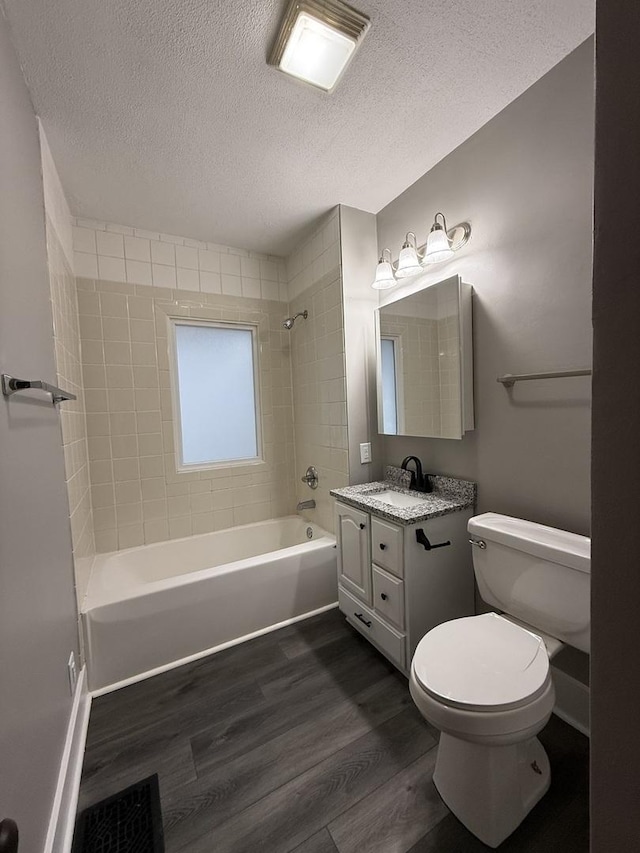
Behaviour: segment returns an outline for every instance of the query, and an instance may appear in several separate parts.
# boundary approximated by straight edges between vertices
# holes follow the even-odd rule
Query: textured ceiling
[[[74,214],[284,255],[302,231],[318,216],[339,202],[376,213],[563,58],[592,32],[595,0],[352,0],[372,21],[372,27],[336,91],[330,95],[292,80],[265,64],[285,3],[278,0],[2,0],[37,111],[41,117]]]

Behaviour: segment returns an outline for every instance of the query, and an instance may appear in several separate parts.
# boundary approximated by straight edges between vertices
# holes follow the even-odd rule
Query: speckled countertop
[[[390,478],[382,482],[375,482],[357,485],[331,490],[330,494],[344,503],[401,525],[408,525],[475,506],[477,487],[475,483],[431,474],[430,479],[434,490],[430,493],[422,493],[399,486],[396,480]],[[405,508],[396,507],[377,499],[375,495],[387,490],[391,490],[415,497],[424,498],[424,504]]]

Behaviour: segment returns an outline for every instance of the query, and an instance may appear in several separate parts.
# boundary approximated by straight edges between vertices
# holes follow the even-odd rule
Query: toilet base
[[[442,733],[440,740],[434,776],[434,783],[444,802],[463,825],[489,847],[496,848],[516,829],[529,812],[548,790],[550,783],[550,766],[545,750],[537,737],[505,746],[487,746],[467,741]]]

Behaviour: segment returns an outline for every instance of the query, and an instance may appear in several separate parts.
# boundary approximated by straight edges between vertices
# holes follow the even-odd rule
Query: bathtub
[[[81,613],[90,689],[96,693],[105,692],[205,655],[337,605],[336,538],[298,515],[96,556]]]

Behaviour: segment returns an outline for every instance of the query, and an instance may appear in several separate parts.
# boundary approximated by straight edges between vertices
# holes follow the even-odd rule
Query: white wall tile
[[[119,282],[126,282],[126,272],[124,259],[113,257],[105,257],[98,255],[98,272],[99,278],[110,281]],[[107,235],[110,236],[117,236],[122,240],[122,235]]]
[[[261,294],[263,299],[278,301],[280,298],[280,289],[281,285],[277,282],[267,281],[261,281]],[[285,293],[286,291],[286,284],[285,287]]]
[[[97,253],[95,232],[93,229],[83,228],[72,226],[73,244],[74,251],[79,252],[91,253],[95,254]]]
[[[199,274],[197,269],[185,269],[178,266],[177,273],[177,282],[178,288],[187,290],[196,291],[200,291]]]
[[[126,260],[126,267],[127,282],[143,285],[152,285],[152,274],[151,263],[134,260]]]
[[[122,235],[115,233],[98,231],[96,234],[98,255],[119,258],[124,258],[124,244]]]
[[[200,272],[200,283],[201,291],[209,293],[221,293],[221,278],[219,273],[215,272],[201,271]]]
[[[153,263],[175,266],[175,248],[174,244],[154,240],[150,242],[151,250],[151,258]]]
[[[153,263],[152,266],[152,280],[154,286],[169,288],[176,288],[176,271],[175,267],[166,266]]]
[[[199,258],[199,269],[205,271],[219,273],[220,271],[220,255],[218,252],[214,252],[207,250],[199,250],[198,254]]]
[[[238,276],[223,274],[222,273],[221,278],[222,293],[228,295],[242,296],[241,278]]]
[[[151,261],[150,252],[150,244],[149,240],[137,237],[125,236],[124,241],[125,258],[131,260],[149,262]]]
[[[84,253],[76,251],[74,254],[74,269],[76,276],[88,278],[97,278],[98,274],[97,255]]]
[[[260,299],[261,297],[260,279],[248,278],[243,277],[241,280],[242,284],[242,295],[246,298]]]
[[[198,270],[198,252],[196,248],[185,246],[175,246],[176,258],[176,266],[186,269]]]
[[[274,262],[268,261],[260,261],[260,275],[261,279],[278,282],[278,267]]]
[[[260,262],[258,259],[249,257],[250,258],[241,257],[241,273],[243,278],[247,278],[260,279]]]
[[[221,272],[228,275],[241,276],[241,265],[240,256],[227,254],[222,254],[220,258],[221,262]]]

